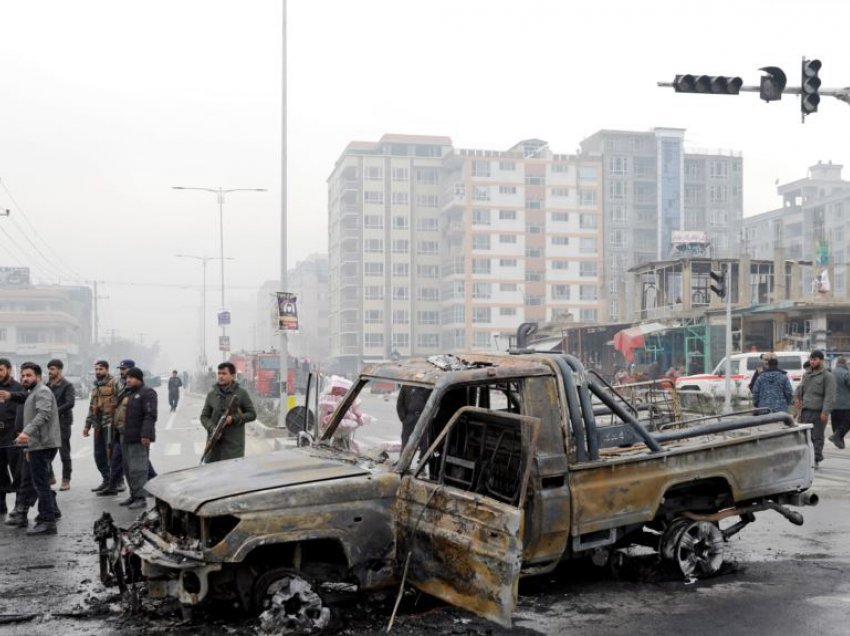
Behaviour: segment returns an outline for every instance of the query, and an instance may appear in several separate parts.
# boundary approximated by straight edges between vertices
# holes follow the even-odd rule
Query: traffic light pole
[[[850,87],[842,88],[822,88],[818,89],[818,94],[833,97],[850,105]],[[787,86],[782,90],[782,94],[801,95],[803,89],[799,86]],[[751,92],[760,93],[762,87],[753,85],[742,85],[739,89],[740,92]],[[675,88],[674,82],[662,82],[658,81],[657,86],[662,87]]]
[[[732,387],[731,376],[732,331],[731,316],[731,263],[727,263],[726,268],[726,282],[727,286],[726,293],[726,320],[725,343],[725,365],[724,372],[725,376],[724,389],[724,413],[732,413],[731,396]]]

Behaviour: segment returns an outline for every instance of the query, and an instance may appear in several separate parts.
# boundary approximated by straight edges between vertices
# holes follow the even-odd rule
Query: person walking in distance
[[[772,353],[763,354],[764,367],[760,372],[752,388],[753,404],[758,408],[766,408],[773,412],[788,412],[793,395],[793,390],[786,372],[778,367],[778,357]]]
[[[804,374],[794,394],[795,404],[800,413],[798,421],[802,423],[809,423],[813,425],[811,438],[814,447],[815,461],[816,467],[823,459],[823,451],[825,427],[835,403],[836,389],[836,381],[832,373],[825,367],[823,350],[815,350],[810,353],[809,368]]]
[[[226,425],[222,436],[207,458],[207,463],[229,459],[243,457],[245,450],[245,424],[256,419],[256,413],[250,397],[245,389],[240,386],[236,380],[236,368],[231,362],[223,362],[217,366],[217,383],[207,395],[200,417],[202,424],[207,431],[209,437],[213,432],[219,420],[233,397],[236,397],[235,406],[225,420]]]
[[[184,385],[178,374],[178,370],[173,370],[171,376],[168,381],[168,396],[171,412],[175,412],[179,401],[179,396],[180,388]]]
[[[49,468],[61,444],[61,431],[56,400],[52,391],[42,383],[42,368],[35,363],[27,362],[21,365],[21,382],[30,392],[23,406],[23,417],[24,429],[16,438],[16,443],[27,446],[27,457],[33,485],[38,498],[38,520],[34,527],[27,529],[27,535],[56,534],[56,511],[54,494],[49,485]]]
[[[19,478],[18,474],[21,457],[21,450],[15,447],[14,442],[16,436],[15,423],[19,404],[3,398],[0,402],[0,515],[8,512],[6,500],[7,493],[13,493],[17,490]],[[0,391],[10,392],[22,392],[23,388],[12,376],[12,365],[8,359],[0,358]]]
[[[110,438],[112,420],[117,394],[117,385],[115,380],[109,373],[109,363],[103,359],[94,364],[95,380],[90,395],[89,411],[83,431],[83,436],[88,437],[93,432],[93,438],[94,460],[102,479],[101,484],[91,490],[98,493],[110,486],[110,460],[107,449],[111,442]]]
[[[144,385],[143,372],[138,367],[131,367],[126,374],[126,404],[123,416],[123,429],[121,433],[122,456],[124,463],[124,470],[130,490],[130,496],[120,504],[132,509],[147,507],[145,486],[148,480],[149,455],[150,445],[156,440],[155,427],[157,416],[158,396],[153,389]]]
[[[75,402],[75,389],[63,376],[63,362],[57,358],[49,361],[47,366],[49,386],[56,399],[61,431],[61,445],[59,451],[62,467],[62,479],[60,490],[64,491],[69,490],[72,471],[72,462],[70,450],[71,429],[73,422],[73,410]]]
[[[844,437],[850,430],[850,369],[848,369],[847,360],[845,356],[839,356],[836,360],[836,365],[833,373],[836,385],[836,396],[834,409],[832,410],[831,417],[833,432],[829,439],[838,449],[845,449]]]

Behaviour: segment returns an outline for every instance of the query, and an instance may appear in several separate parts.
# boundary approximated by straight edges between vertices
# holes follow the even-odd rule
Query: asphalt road
[[[805,525],[797,528],[772,511],[763,513],[728,544],[730,567],[720,577],[688,584],[656,569],[652,558],[629,559],[624,567],[615,571],[569,562],[555,574],[523,581],[513,630],[502,630],[465,612],[413,594],[407,594],[393,632],[410,635],[455,634],[566,634],[582,636],[687,633],[694,636],[756,634],[831,636],[847,634],[850,605],[850,452],[828,448],[814,485],[822,500],[817,507],[804,509]],[[241,618],[218,615],[207,623],[181,624],[179,615],[149,613],[143,618],[126,616],[113,590],[105,590],[98,581],[96,548],[91,536],[92,521],[108,509],[119,524],[130,522],[136,514],[116,505],[121,497],[97,498],[88,491],[100,481],[91,457],[91,441],[80,436],[84,405],[75,412],[74,471],[71,490],[59,494],[63,515],[57,537],[26,537],[22,531],[0,526],[0,635],[133,634],[168,633],[193,634],[255,634],[255,624]],[[160,396],[162,412],[151,460],[160,472],[197,465],[205,434],[196,420],[202,404],[202,396],[186,395],[172,418],[164,394]],[[392,598],[345,607],[338,634],[382,634],[392,608]],[[397,436],[393,397],[368,399],[363,410],[379,418],[356,434],[361,443],[387,441]],[[249,438],[248,453],[270,450],[271,440]],[[23,615],[27,622],[3,624],[8,615]]]

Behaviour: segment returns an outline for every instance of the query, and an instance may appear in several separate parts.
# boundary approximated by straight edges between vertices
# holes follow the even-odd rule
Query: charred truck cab
[[[157,504],[129,528],[111,533],[119,541],[110,548],[108,524],[100,529],[103,578],[120,583],[136,572],[146,578],[151,596],[171,596],[190,606],[211,598],[234,600],[250,611],[263,610],[275,595],[307,595],[329,601],[341,588],[366,592],[405,583],[508,627],[516,602],[519,577],[550,572],[564,559],[590,556],[603,563],[613,551],[633,545],[652,546],[688,579],[715,574],[723,561],[723,542],[753,520],[757,512],[773,510],[800,525],[803,516],[785,506],[817,502],[810,490],[814,467],[809,425],[795,424],[787,414],[755,414],[678,422],[649,431],[631,405],[569,356],[546,354],[488,356],[468,354],[383,364],[367,368],[327,421],[313,445],[206,465],[159,476],[147,485]],[[405,447],[399,445],[405,414],[367,387],[374,382],[424,389],[428,395]],[[374,431],[345,429],[346,417],[372,411]]]

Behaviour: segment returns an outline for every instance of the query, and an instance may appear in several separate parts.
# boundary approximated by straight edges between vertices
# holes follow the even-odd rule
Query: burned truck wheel
[[[320,596],[315,590],[311,582],[304,578],[295,569],[279,568],[267,571],[257,579],[252,595],[255,609],[260,615],[261,629],[271,632],[284,629],[304,632],[322,629],[329,624],[331,614]]]
[[[680,518],[673,521],[664,532],[661,543],[661,556],[671,562],[686,579],[703,578],[716,574],[720,569],[724,560],[724,542],[722,534],[717,524],[706,521],[696,521]]]

